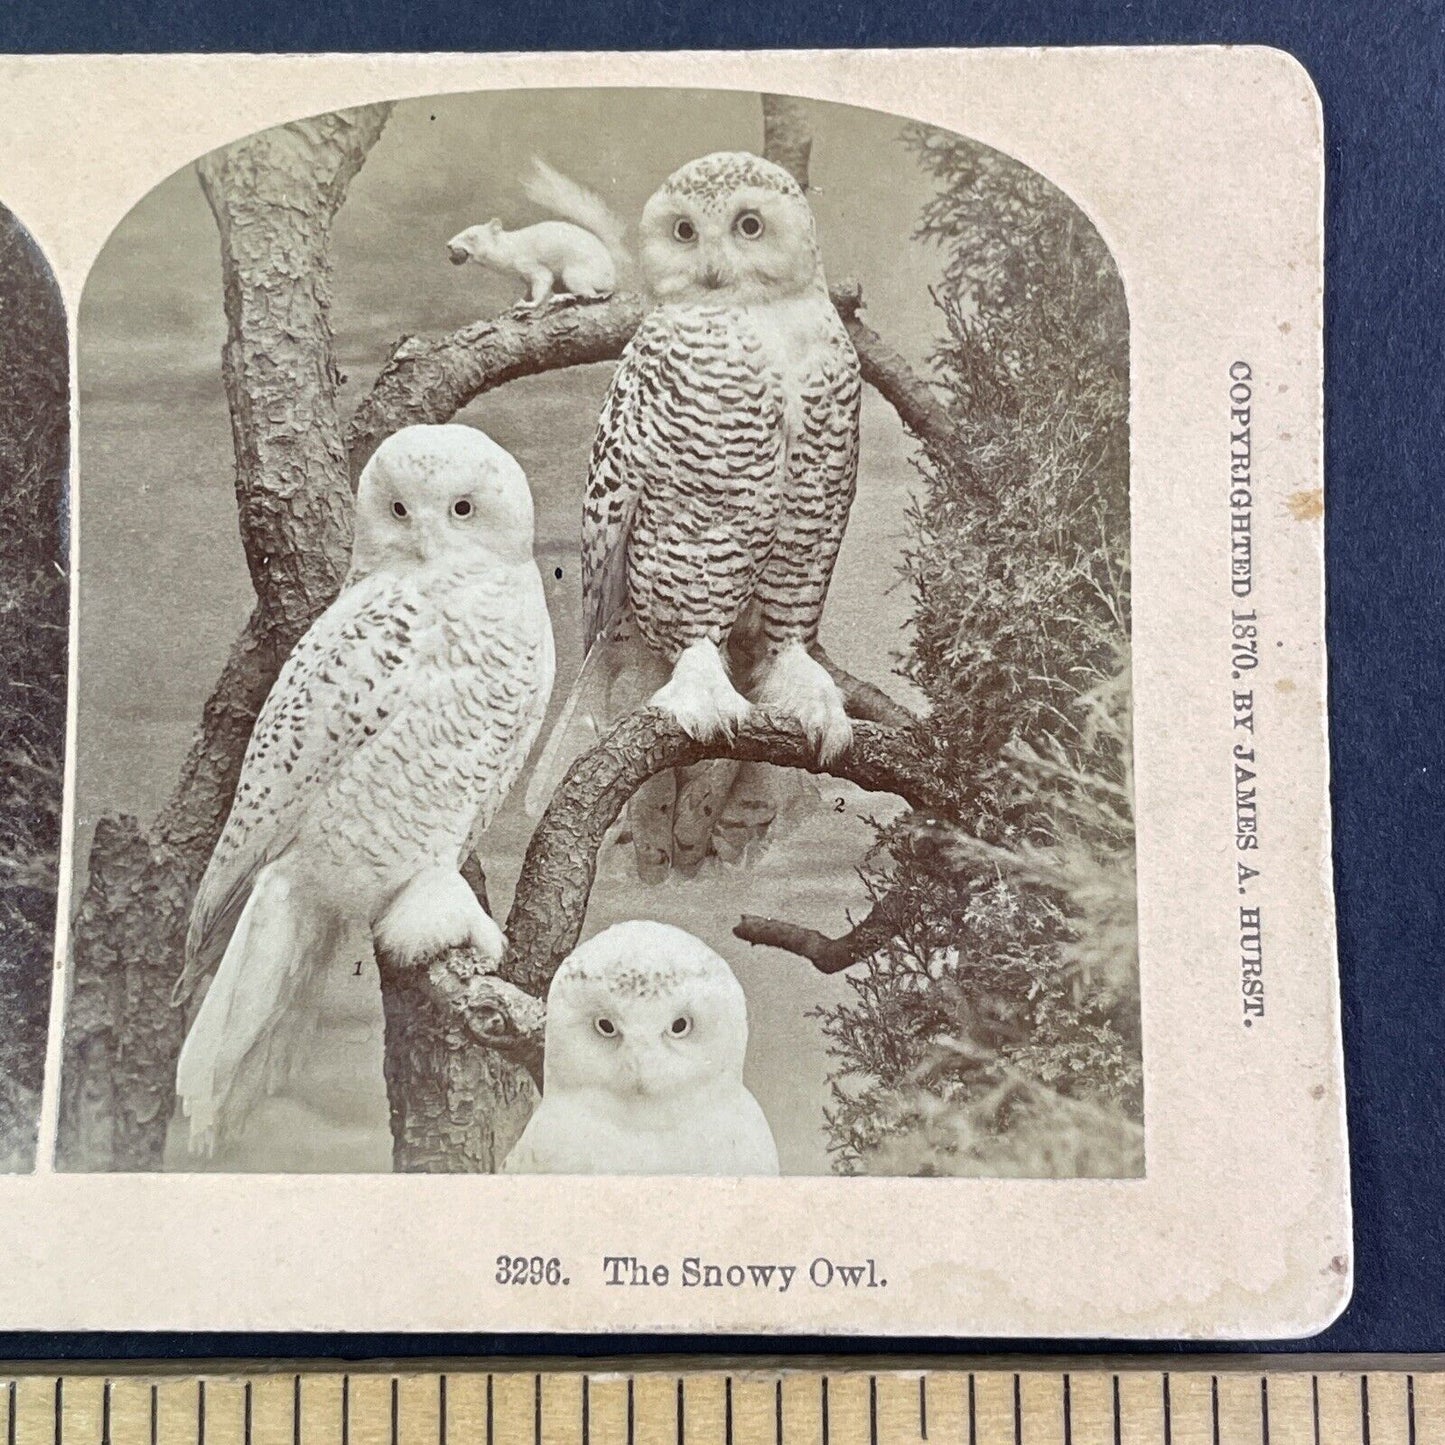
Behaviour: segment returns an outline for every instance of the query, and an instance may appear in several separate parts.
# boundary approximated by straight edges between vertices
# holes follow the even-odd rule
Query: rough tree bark
[[[447,420],[479,394],[518,377],[619,356],[644,312],[640,298],[478,322],[445,338],[402,340],[342,436],[328,318],[330,225],[388,113],[382,105],[280,128],[206,158],[198,168],[220,230],[229,336],[223,362],[237,456],[237,499],[258,604],[206,706],[201,730],[171,801],[148,831],[129,818],[102,820],[92,849],[90,882],[75,923],[60,1154],[68,1167],[149,1169],[160,1165],[183,1020],[166,1006],[194,888],[224,821],[255,715],[295,639],[334,596],[346,567],[354,480],[382,438],[404,425]],[[507,928],[517,933],[499,972],[466,949],[453,949],[404,970],[379,957],[386,1017],[386,1071],[398,1170],[494,1170],[530,1112],[540,1071],[544,994],[550,975],[580,933],[601,840],[634,789],[654,772],[715,756],[817,769],[802,735],[759,714],[728,744],[703,749],[653,713],[625,719],[596,752],[577,762],[534,836]],[[853,750],[830,771],[926,808],[942,801],[911,715],[875,686],[851,677],[819,651],[860,722]],[[927,448],[949,447],[953,430],[931,390],[862,319],[856,283],[832,291],[869,381]],[[810,139],[802,106],[786,98],[764,99],[766,150],[806,185]]]
[[[540,1086],[545,1009],[541,1000],[497,978],[490,964],[469,948],[455,948],[403,965],[378,950],[386,1034],[384,1063],[393,1138],[393,1168],[398,1172],[495,1172],[531,1116]]]
[[[445,422],[482,394],[510,381],[574,365],[618,359],[642,318],[645,305],[638,296],[619,294],[606,302],[564,307],[537,315],[510,314],[473,323],[443,337],[404,337],[395,347],[367,396],[360,402],[347,429],[346,443],[354,479],[381,441],[401,425]],[[945,408],[898,352],[860,319],[863,300],[858,282],[845,281],[832,287],[830,293],[858,353],[863,379],[892,405],[903,422],[926,447],[946,450],[956,437]]]
[[[226,817],[251,728],[282,661],[306,626],[333,600],[344,574],[350,543],[350,483],[336,405],[337,376],[329,319],[331,226],[351,182],[385,123],[389,108],[381,104],[265,131],[202,159],[196,168],[219,230],[227,335],[222,361],[237,461],[235,483],[243,542],[258,600],[206,706],[200,730],[171,799],[148,830],[129,817],[101,820],[92,845],[89,880],[72,933],[72,992],[67,1012],[59,1144],[61,1168],[147,1170],[161,1164],[184,1018],[169,1006],[193,891]]]
[[[528,993],[543,995],[555,970],[580,937],[602,840],[636,790],[653,774],[715,758],[792,767],[853,782],[868,791],[899,796],[915,808],[947,812],[952,800],[931,766],[930,749],[923,731],[856,722],[851,748],[824,768],[798,723],[755,711],[730,738],[703,743],[690,738],[673,720],[651,709],[622,718],[595,747],[574,763],[549,804],[530,841],[504,931],[509,942],[502,975]]]
[[[764,156],[789,171],[805,193],[810,189],[809,169],[812,141],[811,129],[804,103],[795,97],[765,94],[761,98],[764,123]]]

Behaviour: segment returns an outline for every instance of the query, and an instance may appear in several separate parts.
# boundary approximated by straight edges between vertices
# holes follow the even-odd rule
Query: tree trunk
[[[787,169],[805,192],[810,188],[809,168],[812,140],[811,128],[803,102],[793,97],[764,94],[761,100],[764,120],[764,157]]]
[[[393,1167],[396,1172],[497,1172],[530,1117],[538,1096],[544,1011],[542,1002],[501,981],[473,950],[459,947],[403,965],[378,953],[386,1028],[385,1071],[393,1141]]]
[[[345,573],[351,538],[351,488],[336,401],[338,378],[329,319],[331,227],[351,182],[383,128],[390,106],[378,105],[295,123],[248,138],[202,159],[196,169],[220,232],[224,306],[229,329],[222,360],[236,456],[235,484],[243,543],[258,602],[210,698],[175,792],[149,831],[127,818],[102,820],[92,845],[89,882],[76,918],[71,947],[71,997],[66,1020],[58,1163],[61,1168],[147,1170],[161,1166],[184,1019],[168,1005],[171,986],[181,967],[184,932],[193,892],[227,815],[252,725],[282,662],[307,625],[334,599]]]

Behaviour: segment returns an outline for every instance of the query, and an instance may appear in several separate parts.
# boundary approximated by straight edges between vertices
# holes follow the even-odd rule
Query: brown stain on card
[[[1286,504],[1293,518],[1301,522],[1313,521],[1322,518],[1324,510],[1323,490],[1319,488],[1294,492],[1286,498]]]

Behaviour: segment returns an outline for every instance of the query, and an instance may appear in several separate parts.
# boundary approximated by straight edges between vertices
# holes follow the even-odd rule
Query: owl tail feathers
[[[528,784],[524,802],[525,810],[530,817],[540,817],[575,759],[599,741],[603,730],[606,686],[600,654],[603,644],[598,643],[589,653],[546,743]]]
[[[309,974],[320,975],[331,952],[344,940],[344,931],[332,916],[318,910],[299,894],[292,880],[271,865],[261,871],[183,1046],[177,1068],[177,1093],[189,1125],[190,1152],[208,1157],[241,1126],[254,1104],[286,1074],[288,1048],[298,1034],[297,1021],[290,1016]]]
[[[593,643],[529,781],[525,799],[526,812],[534,819],[542,814],[574,761],[597,744],[612,721],[647,705],[648,699],[668,676],[667,666],[629,626],[600,637]]]

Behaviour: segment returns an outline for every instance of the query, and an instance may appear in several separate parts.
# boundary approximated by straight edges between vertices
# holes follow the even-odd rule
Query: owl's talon
[[[852,742],[852,726],[845,710],[841,691],[829,673],[817,662],[800,642],[793,642],[782,649],[774,660],[759,693],[759,706],[795,719],[817,751],[820,763],[827,765],[846,751]]]
[[[403,962],[411,962],[449,948],[470,945],[492,963],[500,962],[505,950],[505,938],[495,921],[487,914],[464,879],[454,870],[440,868],[420,873],[399,892],[375,927],[376,944],[381,950]]]
[[[698,741],[707,741],[720,737],[731,737],[747,718],[751,705],[733,688],[716,645],[703,639],[689,645],[678,657],[669,682],[651,697],[649,705],[668,715],[690,737]]]

